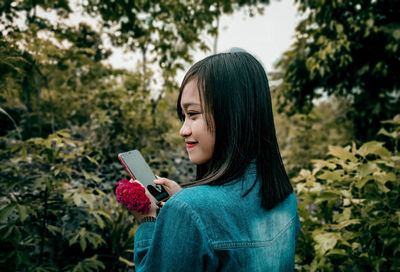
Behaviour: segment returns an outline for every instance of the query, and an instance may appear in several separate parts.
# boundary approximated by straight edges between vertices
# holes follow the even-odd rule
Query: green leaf
[[[360,165],[359,172],[360,170],[360,177],[363,178],[369,175],[375,171],[377,167],[378,166],[374,163],[368,162],[368,163]]]
[[[357,152],[360,155],[365,158],[368,154],[374,154],[384,156],[390,156],[391,154],[387,149],[383,147],[383,144],[385,143],[375,141],[371,141],[371,142],[364,143],[359,149]]]
[[[93,158],[89,156],[85,156],[88,160],[94,164],[97,164],[95,165],[99,166],[99,163]]]
[[[397,114],[392,120],[382,121],[382,123],[397,125],[400,125],[400,114]]]
[[[388,260],[386,259],[388,258],[382,257],[378,258],[375,258],[374,262],[373,260],[374,266],[375,271],[382,271],[382,269],[380,269],[381,265],[385,263],[387,263]]]
[[[329,256],[333,255],[348,256],[348,253],[343,249],[338,249],[334,248],[334,249],[329,250],[327,254],[325,255]]]
[[[83,252],[86,250],[88,241],[95,249],[101,244],[105,244],[106,243],[99,234],[92,232],[86,230],[86,228],[81,228],[78,233],[69,240],[69,245],[75,244],[78,240],[79,238],[79,243]]]
[[[354,154],[350,152],[346,149],[338,146],[330,146],[328,147],[329,151],[328,154],[336,157],[344,161],[348,161],[355,162],[357,161],[357,159],[354,155]]]
[[[61,233],[61,229],[58,227],[51,225],[46,225],[46,227],[49,231],[51,233],[54,235],[56,235],[60,233]]]
[[[334,215],[333,217],[334,221],[339,223],[345,221],[349,220],[351,216],[351,208],[344,208],[342,213],[340,214]]]
[[[396,211],[395,213],[395,217],[397,219],[392,221],[396,222],[399,226],[400,224],[400,211]]]
[[[333,230],[340,230],[350,225],[359,224],[361,223],[360,219],[349,219],[351,220],[347,220],[343,221],[338,224],[334,224],[331,226]]]
[[[67,129],[62,129],[64,130],[60,130],[55,133],[57,136],[65,138],[71,138],[71,135]]]
[[[105,226],[104,220],[101,217],[98,213],[95,212],[91,214],[95,217],[95,218],[97,222],[97,223],[102,230]]]
[[[318,255],[322,256],[323,255],[329,250],[333,249],[337,243],[337,241],[341,238],[339,233],[331,232],[316,232],[318,233],[313,234],[313,238],[316,243],[315,248],[316,251]]]
[[[92,209],[93,209],[94,201],[95,201],[95,197],[93,194],[85,192],[86,191],[81,190],[79,191],[74,192],[72,197],[74,202],[76,206],[80,207],[83,203],[84,202]]]
[[[97,175],[90,173],[89,173],[84,170],[82,170],[82,172],[84,175],[85,179],[89,180],[93,180],[98,183],[102,182],[102,181]]]
[[[395,173],[391,172],[387,172],[379,173],[381,172],[377,172],[375,173],[374,174],[374,179],[380,183],[380,184],[385,185],[387,181],[395,182],[397,180],[396,175]]]
[[[87,258],[83,260],[74,266],[73,269],[72,269],[68,271],[77,272],[89,272],[103,270],[106,268],[104,264],[101,261],[97,260],[97,255],[95,255],[90,258]]]
[[[340,190],[341,195],[345,197],[346,198],[352,198],[352,194],[350,190]]]
[[[77,207],[78,205],[78,207],[82,205],[82,199],[79,193],[75,192],[72,196],[74,202]]]
[[[355,242],[351,244],[352,250],[355,250],[361,246],[361,244],[356,242]]]
[[[69,246],[70,246],[76,243],[76,242],[79,237],[79,233],[78,233],[70,239],[69,240]]]
[[[2,240],[4,240],[8,238],[14,229],[15,227],[15,225],[3,225],[3,227],[0,227],[1,236]],[[5,232],[2,231],[5,230]]]
[[[27,207],[23,205],[18,204],[17,207],[19,214],[21,222],[24,222],[27,216]]]
[[[377,183],[377,185],[380,193],[381,192],[382,192],[386,194],[386,193],[390,192],[390,189],[385,186],[385,185],[381,183]]]
[[[307,180],[311,175],[312,177],[311,171],[303,169],[301,169],[301,170],[297,177],[293,178],[292,180],[295,182],[299,182],[305,180]]]
[[[134,263],[126,259],[121,256],[119,256],[119,261],[120,261],[131,267],[134,267]]]
[[[79,241],[81,248],[83,252],[86,250],[87,243],[85,237],[86,239],[85,235],[86,237],[86,231],[84,228],[80,233],[80,241]]]
[[[393,139],[397,139],[400,138],[400,133],[399,131],[395,131],[389,132],[383,128],[381,128],[378,133],[380,135],[384,135],[389,137]]]
[[[0,222],[1,222],[5,219],[7,219],[10,214],[14,211],[16,205],[15,203],[11,203],[11,204],[6,205],[1,208],[0,211]]]
[[[336,168],[336,164],[329,162],[330,161],[320,160],[315,159],[310,161],[314,164],[314,167],[318,169],[324,169],[322,168],[326,167],[332,170]]]
[[[344,171],[340,169],[341,170],[329,171],[325,171],[321,174],[317,176],[320,179],[324,180],[341,181],[343,180],[343,177]]]
[[[371,228],[378,226],[382,227],[387,225],[387,221],[386,218],[376,218],[370,217],[369,219],[368,217],[369,224],[367,225],[369,229],[373,229]]]
[[[106,213],[106,212],[99,210],[98,211],[97,209],[96,214],[99,214],[103,216],[109,220],[111,221],[112,220],[111,215]]]
[[[362,189],[368,181],[372,179],[372,177],[365,177],[357,181],[356,186],[358,189]]]
[[[340,199],[341,195],[340,196],[340,192],[331,190],[332,191],[322,191],[316,200],[315,203],[320,203],[326,201],[330,201]]]

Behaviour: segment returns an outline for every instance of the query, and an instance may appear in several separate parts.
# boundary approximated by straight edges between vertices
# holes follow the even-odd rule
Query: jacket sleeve
[[[187,204],[178,200],[172,198],[166,202],[157,218],[156,222],[147,222],[141,224],[135,234],[134,253],[134,261],[136,271],[189,271],[212,271],[217,269],[218,261],[214,254],[209,242],[205,229],[198,214]]]

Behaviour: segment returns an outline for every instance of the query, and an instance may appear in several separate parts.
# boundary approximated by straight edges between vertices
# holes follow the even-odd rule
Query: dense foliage
[[[14,142],[7,153],[2,152],[1,177],[2,194],[0,200],[1,209],[0,218],[1,259],[0,266],[2,271],[71,271],[93,271],[101,268],[116,271],[121,267],[120,257],[130,259],[127,251],[133,242],[132,219],[123,208],[117,205],[114,195],[110,194],[112,184],[103,182],[101,178],[95,174],[96,161],[88,155],[89,151],[81,141],[72,140],[70,134],[65,131],[60,131],[45,138],[33,138],[23,142]]]
[[[277,67],[281,70],[277,78],[283,80],[280,89],[280,105],[282,110],[289,112],[308,112],[313,105],[313,99],[334,94],[347,97],[352,99],[352,109],[348,114],[348,118],[353,121],[355,137],[358,142],[374,139],[381,126],[380,121],[392,118],[400,109],[400,79],[398,75],[400,68],[400,2],[390,0],[322,1],[297,0],[298,8],[303,14],[304,19],[299,23],[296,29],[295,42],[278,63]]]
[[[344,145],[351,144],[353,137],[353,124],[345,117],[351,109],[349,106],[349,101],[341,97],[332,97],[330,100],[321,102],[317,105],[307,114],[296,114],[288,117],[285,113],[275,114],[275,119],[278,141],[285,166],[290,178],[297,176],[301,169],[312,169],[312,159],[317,158],[325,158],[328,149],[328,145]]]
[[[329,146],[329,158],[325,160],[313,160],[314,166],[312,170],[302,170],[294,180],[298,198],[302,229],[297,250],[296,260],[303,270],[310,271],[400,271],[400,239],[399,235],[400,219],[400,157],[398,151],[392,152],[385,148],[382,142],[370,141],[358,147],[354,144],[345,147],[335,146]],[[384,130],[380,131],[398,143],[400,136],[400,114],[389,122],[396,127],[390,132]]]

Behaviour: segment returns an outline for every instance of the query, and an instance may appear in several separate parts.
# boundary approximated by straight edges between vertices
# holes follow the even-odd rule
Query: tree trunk
[[[36,69],[35,68],[34,79],[35,86],[36,92],[36,105],[37,123],[39,136],[42,137],[42,131],[41,112],[41,76],[38,70]]]

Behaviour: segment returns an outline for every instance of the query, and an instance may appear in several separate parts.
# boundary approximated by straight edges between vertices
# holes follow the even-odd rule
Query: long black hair
[[[196,180],[185,185],[190,186],[203,184],[220,185],[233,180],[243,175],[250,162],[255,161],[258,175],[261,176],[262,182],[261,189],[262,201],[261,205],[267,210],[271,209],[286,198],[293,190],[282,161],[276,137],[269,86],[267,76],[263,67],[251,54],[244,52],[235,52],[233,53],[223,53],[210,56],[194,64],[186,74],[181,85],[177,105],[178,116],[183,120],[183,115],[180,103],[183,90],[186,84],[192,80],[196,80],[208,128],[211,130],[215,129],[215,146],[211,160],[204,164],[197,166],[197,175]]]

